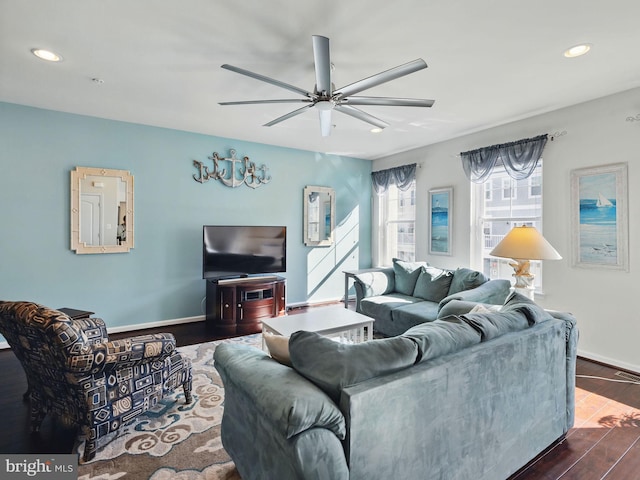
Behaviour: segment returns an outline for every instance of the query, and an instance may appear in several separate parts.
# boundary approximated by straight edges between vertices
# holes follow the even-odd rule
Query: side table
[[[366,268],[368,269],[351,270],[347,270],[343,271],[345,278],[344,306],[346,308],[348,308],[348,302],[349,280],[351,278],[355,278],[356,275],[363,273],[374,271],[378,271],[378,268]]]
[[[95,312],[64,307],[62,308],[58,308],[57,310],[64,313],[68,316],[73,320],[81,319],[83,318],[87,318],[96,313]]]

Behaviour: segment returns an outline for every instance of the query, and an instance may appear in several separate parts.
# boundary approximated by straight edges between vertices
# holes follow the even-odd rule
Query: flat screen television
[[[238,277],[286,272],[286,226],[232,226],[204,225],[203,230],[203,279]]]

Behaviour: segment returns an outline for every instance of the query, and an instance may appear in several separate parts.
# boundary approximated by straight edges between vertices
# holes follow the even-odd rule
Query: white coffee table
[[[302,330],[314,332],[348,343],[358,343],[373,339],[373,325],[374,319],[351,310],[345,309],[339,306],[330,306],[328,307],[314,307],[303,313],[282,316],[262,320],[262,331],[278,335],[289,336],[294,332]],[[264,336],[262,344],[265,350]]]

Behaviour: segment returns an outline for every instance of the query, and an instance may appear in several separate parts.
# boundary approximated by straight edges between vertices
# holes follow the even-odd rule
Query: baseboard
[[[578,349],[578,356],[595,362],[600,363],[613,368],[618,368],[633,373],[640,374],[640,365],[635,365],[631,364],[607,357]]]
[[[147,323],[113,327],[107,327],[107,333],[118,333],[163,327],[174,325],[192,323],[205,321],[205,315],[201,315],[199,316],[187,317],[175,319],[171,319]],[[9,343],[3,340],[0,344],[0,350],[10,348]]]
[[[115,327],[107,327],[107,333],[119,333],[131,331],[162,327],[181,324],[194,323],[206,320],[204,315],[199,316],[187,317],[176,319],[171,319],[141,324],[130,325]]]
[[[314,302],[303,302],[293,303],[287,304],[286,309],[288,311],[297,309],[301,308],[305,308],[325,306],[341,304],[344,304],[342,299],[331,299],[327,300]]]

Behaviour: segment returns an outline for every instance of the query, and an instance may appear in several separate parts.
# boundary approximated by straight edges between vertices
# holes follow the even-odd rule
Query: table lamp
[[[514,227],[498,244],[490,253],[489,255],[506,258],[510,258],[515,260],[509,264],[514,268],[514,273],[515,283],[514,287],[516,292],[521,293],[532,299],[534,298],[534,287],[533,285],[534,275],[530,273],[530,260],[558,260],[563,258],[560,255],[542,235],[535,227],[522,226]]]

